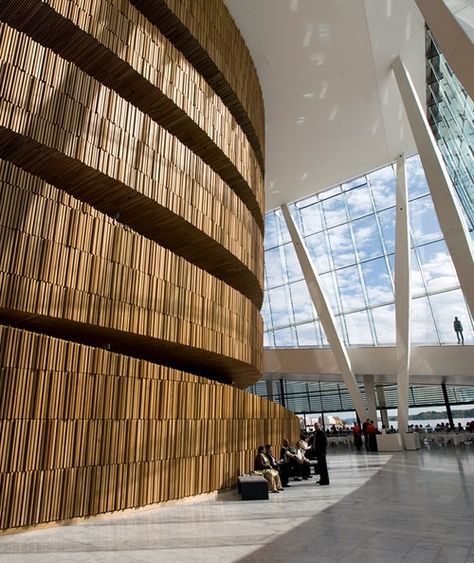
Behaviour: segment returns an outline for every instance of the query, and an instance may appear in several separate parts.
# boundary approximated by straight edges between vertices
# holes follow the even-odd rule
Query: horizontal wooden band
[[[259,307],[263,298],[263,290],[260,280],[223,246],[164,205],[149,198],[145,187],[145,194],[71,156],[66,155],[59,151],[29,137],[1,126],[2,118],[0,114],[0,157],[79,199],[88,203],[105,214],[116,217],[123,223],[142,235],[164,246],[224,281],[252,300]],[[257,257],[261,245],[258,237],[249,252],[255,253],[254,263],[258,264]],[[51,135],[51,140],[58,138]],[[0,101],[0,107],[5,103]],[[104,162],[104,169],[108,168]]]
[[[171,0],[130,0],[134,5],[180,50],[220,96],[247,136],[262,170],[264,170],[264,114],[262,96],[257,74],[247,48],[242,38],[222,0],[207,0],[196,9],[196,0],[178,2]]]
[[[143,506],[233,486],[238,475],[252,470],[258,444],[280,444],[283,436],[295,441],[299,435],[299,423],[297,417],[280,406],[254,395],[183,372],[104,350],[0,325],[0,358],[2,370],[0,381],[0,433],[0,529],[4,530]]]
[[[0,20],[25,33],[33,39],[73,63],[130,102],[177,137],[203,159],[237,194],[247,206],[253,215],[259,227],[263,230],[264,190],[262,174],[256,161],[252,165],[252,158],[243,159],[242,148],[246,142],[230,142],[228,154],[201,128],[206,121],[204,118],[194,120],[154,83],[144,76],[134,66],[141,69],[142,64],[132,58],[129,63],[114,52],[113,45],[106,45],[110,34],[103,33],[99,40],[90,34],[97,31],[98,26],[92,17],[83,17],[79,10],[77,25],[40,0],[26,0],[21,5],[9,0],[5,0],[0,7]],[[60,0],[54,0],[54,4],[59,10],[67,8]],[[80,28],[81,24],[91,26],[87,31]],[[168,64],[172,65],[177,63],[171,57]],[[161,77],[161,71],[156,70],[156,75]],[[156,29],[149,23],[150,30]],[[138,17],[144,18],[136,12]]]

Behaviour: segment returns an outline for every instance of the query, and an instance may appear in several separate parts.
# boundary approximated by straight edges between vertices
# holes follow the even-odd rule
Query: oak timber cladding
[[[232,486],[238,473],[252,466],[255,455],[255,444],[280,441],[282,435],[294,435],[297,428],[294,415],[275,404],[232,387],[203,379],[187,373],[106,351],[0,325],[0,357],[3,365],[0,383],[1,432],[0,453],[0,528],[5,529],[141,506]]]
[[[0,7],[0,277],[0,526],[1,530],[156,503],[233,485],[239,471],[251,469],[257,445],[298,435],[297,419],[288,411],[237,389],[246,387],[260,377],[262,357],[262,322],[259,311],[263,293],[263,106],[257,77],[244,43],[220,0],[212,0],[212,10],[204,3],[168,2],[167,13],[180,22],[181,41],[170,35],[170,26],[157,26],[148,13],[153,2],[70,0],[2,0]],[[192,57],[192,46],[199,45],[198,57]]]

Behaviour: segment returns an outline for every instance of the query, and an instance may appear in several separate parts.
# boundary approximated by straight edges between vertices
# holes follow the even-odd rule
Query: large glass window
[[[303,237],[311,259],[320,277],[321,285],[336,319],[337,327],[346,343],[353,346],[395,345],[394,266],[395,236],[395,198],[396,186],[394,164],[290,205],[289,209]],[[417,156],[407,160],[407,176],[411,231],[411,276],[412,306],[411,337],[414,344],[453,344],[455,336],[451,326],[455,314],[463,320],[465,341],[473,339],[472,320],[465,305],[455,270],[442,235],[420,161]],[[277,211],[266,215],[266,296],[263,309],[266,346],[327,346],[328,342],[319,322],[281,212]]]

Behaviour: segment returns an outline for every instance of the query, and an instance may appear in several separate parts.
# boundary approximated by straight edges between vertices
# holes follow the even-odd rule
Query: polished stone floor
[[[317,487],[315,479],[296,483],[281,493],[271,495],[268,501],[240,501],[235,490],[149,509],[124,513],[101,519],[93,519],[77,524],[0,537],[0,562],[7,562],[145,562],[296,562],[393,563],[402,561],[408,563],[455,563],[474,562],[474,447],[466,449],[454,448],[390,454],[371,454],[352,452],[330,452],[328,458],[331,481],[330,487]]]

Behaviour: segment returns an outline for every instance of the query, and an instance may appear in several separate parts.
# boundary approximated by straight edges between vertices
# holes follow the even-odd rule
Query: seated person
[[[298,462],[300,465],[301,473],[303,480],[306,480],[313,477],[310,474],[310,465],[309,460],[305,457],[306,450],[308,446],[304,441],[300,440],[296,444],[296,449],[295,447]]]
[[[268,483],[269,489],[272,492],[276,493],[283,489],[278,471],[272,468],[270,461],[265,454],[265,450],[264,446],[259,446],[254,468],[264,476]]]
[[[290,446],[289,440],[284,437],[280,453],[280,459],[289,466],[289,472],[294,476],[294,480],[299,481],[302,477],[300,464],[297,458],[297,454],[295,449]]]
[[[287,487],[291,485],[288,484],[289,476],[289,468],[288,464],[284,463],[278,463],[273,454],[273,450],[272,445],[269,444],[265,446],[265,454],[268,459],[270,463],[271,467],[279,472],[280,477],[283,487]]]

